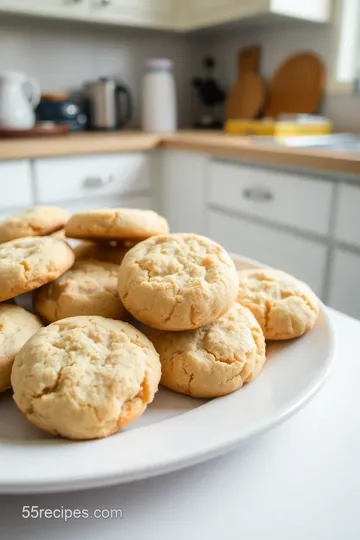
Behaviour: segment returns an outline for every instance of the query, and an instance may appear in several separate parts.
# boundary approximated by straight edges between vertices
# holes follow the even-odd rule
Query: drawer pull
[[[274,196],[271,192],[265,189],[261,188],[247,188],[242,191],[242,193],[243,197],[251,201],[260,202],[264,202],[272,200]]]
[[[110,175],[106,178],[102,177],[89,177],[84,180],[83,185],[84,187],[89,188],[96,188],[105,186],[110,184],[115,180],[115,176],[114,175]]]

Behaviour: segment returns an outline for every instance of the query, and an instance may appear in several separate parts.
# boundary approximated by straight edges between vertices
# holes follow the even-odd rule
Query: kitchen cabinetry
[[[360,319],[360,253],[356,254],[342,249],[335,249],[331,275],[329,303],[332,307],[359,319]]]
[[[96,17],[99,17],[99,20],[106,20],[110,19],[114,22],[118,22],[124,24],[155,27],[162,28],[160,27],[169,28],[173,23],[173,8],[174,4],[173,0],[91,0],[91,8],[96,11]]]
[[[235,218],[216,211],[210,211],[208,232],[209,236],[224,246],[227,250],[262,262],[270,266],[284,270],[307,282],[319,296],[323,297],[327,247],[321,243],[303,238],[290,233],[273,229],[262,225],[249,222],[244,219]]]
[[[0,9],[10,12],[52,17],[71,18],[78,18],[87,17],[89,14],[90,0],[0,0]]]
[[[351,178],[328,177],[245,163],[236,159],[217,158],[204,153],[179,150],[161,149],[150,152],[136,152],[0,162],[0,217],[35,204],[58,204],[73,212],[90,208],[123,206],[155,209],[167,216],[172,232],[192,232],[212,237],[229,250],[288,272],[307,282],[326,303],[360,319],[360,251],[359,228],[360,186]]]
[[[332,183],[298,174],[263,168],[249,166],[223,161],[211,161],[210,166],[210,203],[254,217],[268,220],[305,231],[323,235],[327,234],[329,227],[333,187]]]
[[[206,173],[207,159],[205,155],[195,153],[176,151],[166,151],[161,156],[161,170],[160,175],[162,179],[161,192],[161,207],[168,221],[173,232],[193,232],[199,234],[206,234],[206,226],[205,222],[206,216],[204,209],[207,183]]]
[[[32,180],[30,162],[26,160],[20,161],[5,162],[0,164],[0,209],[3,214],[8,209],[32,205],[33,203]]]
[[[273,15],[321,22],[329,21],[331,0],[303,0],[299,2],[292,0],[144,0],[0,0],[0,10],[15,13],[83,20],[102,24],[141,26],[155,28],[188,31],[251,18],[269,16],[269,23]]]

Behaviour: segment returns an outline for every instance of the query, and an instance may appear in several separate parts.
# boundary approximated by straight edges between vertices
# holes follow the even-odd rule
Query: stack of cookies
[[[61,209],[53,210],[53,221],[48,219],[49,213],[41,208],[31,210],[26,217],[16,216],[0,225],[0,258],[0,302],[34,289],[34,309],[41,319],[15,305],[5,304],[0,305],[0,391],[12,385],[16,404],[30,421],[46,431],[73,439],[91,439],[110,435],[137,419],[153,399],[160,382],[172,390],[195,397],[214,398],[235,391],[258,376],[266,361],[265,340],[298,337],[312,328],[319,312],[318,299],[305,284],[282,272],[271,270],[237,271],[231,258],[221,246],[206,237],[193,234],[170,234],[166,220],[155,212],[131,209],[106,209],[84,212],[60,219]],[[63,228],[67,237],[82,241],[74,249],[53,235]],[[39,226],[40,214],[46,217],[46,226]],[[132,315],[134,326],[124,322]],[[17,225],[10,228],[11,219]]]

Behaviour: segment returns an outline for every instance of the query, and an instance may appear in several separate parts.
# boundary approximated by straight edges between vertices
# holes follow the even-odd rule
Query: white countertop
[[[142,540],[146,539],[169,540],[240,540],[360,540],[359,504],[360,500],[360,365],[358,347],[354,344],[360,333],[360,322],[330,310],[338,335],[338,351],[336,364],[325,386],[306,408],[286,423],[241,449],[201,465],[153,479],[113,488],[66,494],[26,496],[0,496],[0,537],[4,540],[56,540],[60,539],[107,540]],[[66,522],[60,519],[21,519],[23,505],[36,505],[40,508],[68,508],[72,509],[121,508],[123,513],[122,519],[72,519]]]

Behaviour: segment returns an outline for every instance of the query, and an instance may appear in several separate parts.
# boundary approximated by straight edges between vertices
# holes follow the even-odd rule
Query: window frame
[[[330,76],[328,88],[330,94],[350,94],[354,92],[354,83],[357,75],[357,71],[360,67],[360,0],[335,0],[332,33]],[[339,65],[341,58],[345,59],[347,63],[347,67],[341,72]],[[343,36],[346,26],[348,26],[347,45]],[[352,73],[346,76],[343,72]],[[347,14],[347,21],[343,19]]]

